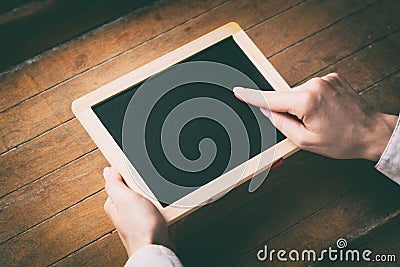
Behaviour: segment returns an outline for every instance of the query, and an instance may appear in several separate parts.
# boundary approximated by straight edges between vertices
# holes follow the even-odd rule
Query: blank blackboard
[[[182,152],[187,158],[194,159],[200,155],[196,145],[202,138],[210,138],[215,142],[218,152],[212,164],[202,171],[195,173],[177,169],[169,163],[162,151],[160,136],[161,126],[171,108],[181,102],[194,97],[204,96],[217,99],[232,107],[245,124],[250,140],[250,152],[245,158],[249,159],[275,144],[271,142],[266,142],[262,145],[259,126],[250,109],[254,108],[236,99],[232,91],[214,84],[196,82],[179,86],[165,95],[149,117],[148,125],[152,125],[151,134],[146,135],[146,146],[148,155],[140,155],[150,157],[159,174],[169,181],[176,184],[195,188],[210,182],[231,169],[226,169],[227,160],[230,156],[229,133],[209,119],[197,119],[195,123],[189,127],[183,128],[179,141]],[[198,53],[181,62],[209,61],[228,65],[246,74],[262,90],[274,90],[263,76],[231,37],[229,37]],[[122,150],[122,127],[126,110],[130,101],[142,84],[138,84],[92,107],[94,112]],[[153,190],[152,182],[147,179],[150,174],[145,173],[135,159],[128,158],[152,191],[157,197],[157,190]],[[276,144],[286,138],[280,132],[276,130]],[[170,203],[183,197],[182,193],[167,201]],[[164,201],[160,201],[163,207],[168,206]],[[266,117],[264,123],[271,124]]]

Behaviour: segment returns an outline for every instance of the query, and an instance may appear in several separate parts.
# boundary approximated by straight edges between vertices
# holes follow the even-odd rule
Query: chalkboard
[[[232,91],[215,84],[200,82],[195,82],[181,85],[167,92],[156,104],[148,117],[145,129],[137,129],[145,132],[146,151],[136,151],[134,156],[128,157],[146,183],[160,201],[161,205],[164,207],[210,181],[229,171],[227,163],[232,154],[229,134],[223,126],[209,118],[197,118],[183,127],[179,135],[179,144],[182,154],[189,159],[194,160],[199,157],[199,144],[203,138],[209,138],[215,143],[217,152],[213,161],[207,168],[197,172],[181,170],[170,163],[163,152],[161,141],[161,134],[163,123],[171,110],[179,104],[192,98],[205,97],[215,99],[231,107],[245,124],[246,131],[249,135],[250,148],[247,155],[242,155],[246,158],[241,158],[241,162],[236,162],[230,167],[234,167],[255,156],[266,149],[285,139],[282,133],[276,131],[276,140],[262,140],[260,127],[272,127],[268,119],[264,118],[263,122],[264,126],[260,126],[260,121],[256,120],[254,113],[261,113],[258,109],[250,106],[236,99]],[[274,90],[234,40],[230,37],[223,40],[181,62],[213,62],[227,65],[245,74],[262,90]],[[131,99],[140,89],[143,82],[92,107],[93,110],[120,148],[123,149],[123,127],[124,117]],[[166,200],[160,200],[158,190],[154,183],[154,176],[158,175],[177,185],[189,187],[186,191]],[[148,156],[158,173],[147,173],[140,160]]]

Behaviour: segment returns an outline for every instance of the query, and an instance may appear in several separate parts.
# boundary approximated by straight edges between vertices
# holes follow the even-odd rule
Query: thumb
[[[133,192],[133,191],[128,188],[123,181],[123,180],[121,176],[115,169],[108,167],[106,167],[103,172],[103,175],[106,183],[105,184],[105,189],[107,193],[113,202],[117,204],[125,201]]]

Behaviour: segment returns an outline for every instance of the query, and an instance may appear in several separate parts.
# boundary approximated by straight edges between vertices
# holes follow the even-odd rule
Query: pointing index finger
[[[286,112],[296,116],[296,100],[294,96],[295,92],[281,91],[264,91],[258,90],[239,87],[234,87],[233,91],[238,99],[249,104],[256,106],[261,108],[270,109],[275,112]]]

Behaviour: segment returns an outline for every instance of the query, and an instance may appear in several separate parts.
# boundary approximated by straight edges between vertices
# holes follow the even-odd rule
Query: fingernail
[[[271,111],[268,109],[264,108],[260,108],[261,112],[268,118],[270,118],[271,114]]]
[[[233,90],[234,93],[239,93],[244,91],[246,89],[242,87],[234,87]]]
[[[244,98],[239,94],[242,93],[246,90],[246,89],[242,87],[235,87],[234,86],[233,91],[235,95],[235,97],[244,102],[246,102]]]
[[[111,171],[109,167],[105,167],[103,171],[103,175],[104,179],[108,178],[109,176]]]

